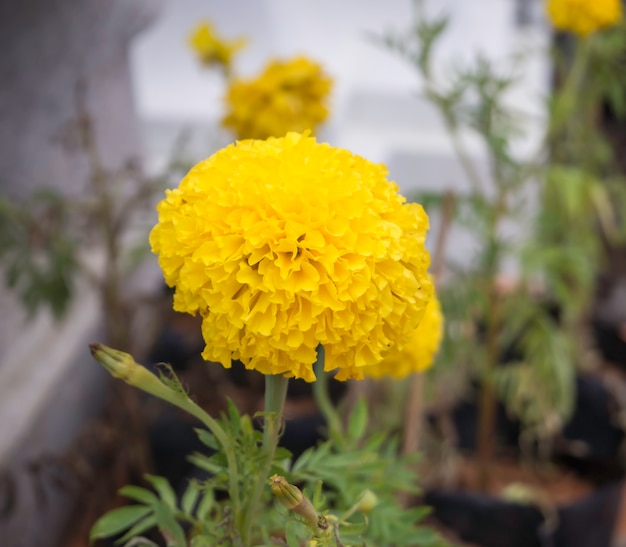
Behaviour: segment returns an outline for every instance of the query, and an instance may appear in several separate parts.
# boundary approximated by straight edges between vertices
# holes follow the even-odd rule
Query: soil
[[[570,472],[549,464],[543,464],[525,465],[515,460],[507,458],[501,458],[490,463],[490,482],[486,493],[506,499],[514,500],[515,496],[510,487],[514,486],[523,485],[524,491],[519,495],[527,495],[530,499],[553,506],[568,504],[583,498],[593,492],[594,485]],[[458,488],[462,491],[474,491],[478,480],[477,463],[473,460],[467,459],[460,465]]]

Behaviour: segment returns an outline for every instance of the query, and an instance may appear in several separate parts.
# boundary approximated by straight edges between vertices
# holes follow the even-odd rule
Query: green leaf
[[[239,432],[241,427],[240,420],[241,420],[239,411],[233,401],[229,398],[227,399],[228,413],[228,417],[231,430],[236,436]]]
[[[356,404],[350,416],[348,427],[348,433],[350,438],[355,441],[361,439],[365,432],[368,419],[368,414],[365,400],[362,396]]]
[[[186,514],[191,515],[194,508],[197,502],[201,492],[199,486],[195,481],[191,481],[188,486],[182,497],[181,502],[181,508]]]
[[[289,449],[282,447],[277,447],[275,452],[274,459],[275,461],[280,462],[284,460],[288,460],[292,458],[292,453]]]
[[[219,443],[215,437],[212,433],[204,429],[197,428],[195,430],[198,437],[200,441],[208,447],[214,450],[219,451],[221,448]]]
[[[141,503],[145,505],[149,505],[157,501],[157,498],[153,492],[144,488],[132,485],[128,485],[120,489],[119,492],[122,495],[133,500]]]
[[[295,524],[292,522],[288,522],[285,527],[285,537],[288,547],[299,547],[300,545],[297,534],[296,535]]]
[[[107,513],[98,519],[92,528],[90,534],[90,541],[92,542],[96,539],[112,536],[126,529],[150,513],[152,508],[142,505],[132,505],[118,508]]]
[[[167,542],[168,547],[186,547],[187,544],[184,530],[178,522],[172,512],[172,508],[164,503],[159,502],[154,506],[155,512],[156,520],[160,530]]]
[[[325,502],[325,498],[323,494],[323,480],[318,480],[315,484],[312,497],[312,502],[314,506],[318,509],[322,507]]]
[[[204,536],[195,536],[191,541],[191,547],[215,547],[215,539]]]
[[[196,511],[196,516],[200,521],[204,521],[208,517],[212,510],[215,503],[215,498],[213,489],[207,488],[204,492],[201,500]]]
[[[253,424],[251,419],[249,415],[244,415],[240,417],[241,419],[241,432],[244,437],[253,436],[255,432]]]
[[[157,364],[158,368],[159,379],[168,387],[183,396],[188,397],[187,391],[182,383],[176,374],[172,366],[167,363],[161,362]]]
[[[156,526],[156,517],[154,514],[150,514],[145,517],[132,526],[116,543],[122,543],[133,539],[134,538]]]
[[[158,493],[161,499],[166,504],[172,509],[176,509],[176,496],[173,489],[167,480],[163,477],[146,474],[144,476],[154,487]]]
[[[133,538],[124,545],[124,547],[159,547],[158,544],[144,537],[137,537]]]
[[[218,475],[221,473],[225,472],[224,466],[214,462],[214,458],[205,456],[201,454],[196,453],[191,455],[187,458],[193,465],[214,475]]]

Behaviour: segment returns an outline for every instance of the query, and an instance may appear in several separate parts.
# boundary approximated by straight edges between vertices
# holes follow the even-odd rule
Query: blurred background
[[[319,140],[348,149],[375,162],[383,162],[405,196],[448,191],[464,195],[467,181],[439,112],[422,96],[423,80],[412,66],[380,44],[384,34],[406,30],[413,20],[411,0],[161,0],[6,0],[0,4],[0,191],[4,199],[20,203],[36,195],[25,211],[5,212],[0,243],[37,244],[40,251],[23,256],[13,250],[1,255],[9,286],[0,285],[0,538],[10,538],[6,546],[80,545],[92,517],[112,503],[84,466],[114,461],[132,439],[118,440],[109,421],[97,434],[110,440],[104,450],[84,430],[110,410],[110,383],[89,356],[87,343],[107,337],[152,360],[174,360],[154,353],[155,338],[174,337],[176,349],[160,349],[196,355],[203,343],[187,333],[200,327],[190,319],[172,318],[158,265],[147,249],[147,233],[156,220],[154,208],[165,187],[176,185],[187,168],[235,139],[219,122],[224,114],[225,78],[217,71],[207,70],[189,47],[189,36],[198,23],[207,19],[224,39],[246,38],[247,45],[236,57],[233,68],[241,78],[258,75],[269,59],[304,55],[316,61],[333,80],[328,119],[316,133]],[[541,0],[425,0],[428,15],[450,14],[450,23],[434,54],[434,72],[445,81],[447,67],[460,67],[480,56],[506,71],[514,59],[523,59],[523,67],[506,102],[524,115],[527,130],[511,139],[512,155],[521,159],[540,150],[546,122],[545,106],[553,85],[553,67],[548,51],[554,37]],[[451,226],[445,256],[461,266],[471,265],[481,243],[461,225]],[[531,188],[516,217],[502,222],[499,236],[512,242],[528,233],[528,212],[538,198]],[[491,189],[489,157],[479,136],[462,130],[468,156]],[[49,237],[53,228],[85,235],[79,246],[57,248]],[[87,517],[74,510],[88,487],[99,500]],[[89,200],[104,197],[114,185],[124,197],[107,211]],[[441,212],[433,208],[428,245],[433,252],[441,229]],[[504,280],[516,279],[520,261],[505,258],[500,271]],[[111,481],[122,484],[139,464],[133,460]],[[123,210],[131,202],[122,229],[106,214]],[[65,197],[86,213],[77,221],[62,203]],[[48,306],[39,304],[64,292],[71,292],[70,300]],[[70,273],[78,267],[87,274],[69,283]],[[26,228],[15,235],[17,220],[27,218]],[[122,396],[123,406],[138,404]],[[122,261],[120,249],[130,250]]]

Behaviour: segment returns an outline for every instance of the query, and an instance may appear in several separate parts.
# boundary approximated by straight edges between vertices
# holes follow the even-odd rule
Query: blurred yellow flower
[[[332,79],[324,73],[321,66],[304,57],[300,57],[287,61],[271,61],[259,77],[249,80],[235,80],[231,82],[226,97],[227,113],[222,121],[223,125],[233,130],[238,139],[264,139],[270,137],[281,137],[290,131],[302,132],[308,129],[314,131],[328,116],[327,102],[332,86]]]
[[[547,12],[555,28],[564,31],[569,31],[581,36],[585,36],[602,29],[615,24],[621,19],[622,13],[621,0],[547,0]]]
[[[439,301],[435,293],[427,306],[423,319],[408,341],[400,348],[395,346],[385,354],[382,362],[376,365],[367,367],[363,370],[366,376],[377,378],[388,376],[397,379],[403,378],[412,373],[421,372],[429,368],[433,363],[443,337],[444,320]]]
[[[398,342],[408,339],[421,320],[434,289],[427,273],[430,257],[424,245],[429,219],[420,204],[408,204],[395,183],[388,181],[386,168],[341,149],[319,143],[312,137],[291,132],[284,137],[265,141],[245,140],[229,146],[194,167],[175,190],[167,190],[165,199],[158,205],[159,221],[149,236],[153,251],[158,254],[167,284],[175,287],[174,308],[179,312],[200,313],[203,319],[204,358],[230,367],[232,358],[241,360],[247,368],[261,372],[315,380],[313,368],[319,343],[325,347],[325,370],[338,369],[337,379],[363,378],[363,368],[381,361],[383,353]]]
[[[226,41],[216,34],[210,23],[206,22],[202,22],[196,26],[189,37],[189,42],[192,48],[197,54],[201,62],[208,66],[216,65],[221,67],[228,73],[231,67],[234,54],[242,48],[243,48],[246,42],[243,38],[231,41]]]

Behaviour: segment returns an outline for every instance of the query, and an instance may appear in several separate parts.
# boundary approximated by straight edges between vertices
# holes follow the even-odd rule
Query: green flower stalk
[[[264,410],[265,410],[262,451],[264,455],[263,463],[255,481],[250,497],[247,501],[247,507],[244,517],[242,532],[242,541],[248,541],[251,531],[252,524],[257,515],[265,484],[265,480],[270,470],[279,438],[283,410],[289,379],[279,375],[265,375],[265,397]]]

